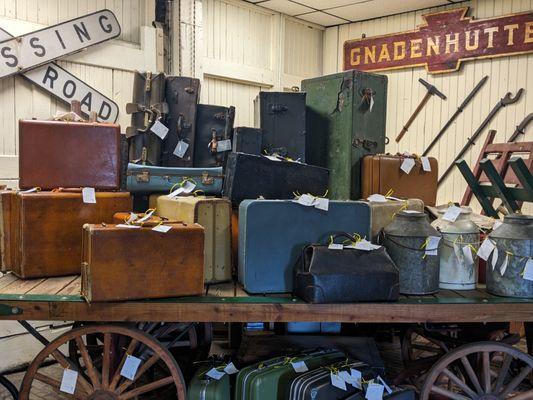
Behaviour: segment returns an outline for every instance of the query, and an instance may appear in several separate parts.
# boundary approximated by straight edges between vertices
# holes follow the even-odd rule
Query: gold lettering
[[[352,66],[356,66],[360,64],[360,48],[352,48],[350,52],[350,63]]]
[[[526,22],[525,24],[524,43],[529,43],[533,42],[533,22]]]
[[[378,62],[385,61],[391,61],[390,55],[389,53],[387,44],[382,44],[379,57],[378,60]]]
[[[405,58],[406,52],[406,43],[404,42],[394,42],[393,46],[394,48],[393,54],[393,58],[395,61],[402,60]],[[401,49],[401,51],[398,50]]]
[[[410,58],[420,58],[422,55],[420,48],[420,47],[422,43],[422,39],[412,39],[410,42],[411,49],[410,54]]]
[[[445,53],[450,55],[451,51],[451,46],[455,47],[454,48],[454,53],[458,51],[459,43],[459,33],[455,33],[453,34],[454,38],[452,40],[451,35],[452,34],[446,34],[446,42]]]
[[[474,33],[474,41],[473,45],[470,41],[470,31],[465,31],[465,49],[468,51],[476,50],[479,46],[479,30],[474,30],[473,35]]]
[[[514,43],[514,30],[518,29],[520,25],[516,24],[511,24],[513,25],[505,25],[503,29],[508,31],[508,40],[507,45],[513,45]]]
[[[494,37],[494,33],[499,31],[499,27],[493,27],[489,28],[485,28],[483,32],[487,34],[488,34],[488,43],[487,48],[492,48],[494,47],[493,42]]]
[[[372,63],[375,63],[376,61],[376,47],[375,45],[370,49],[369,47],[365,47],[364,58],[364,63],[367,64],[369,63],[369,59]]]
[[[434,39],[429,37],[427,39],[427,50],[426,55],[429,57],[433,51],[434,55],[438,55],[440,52],[440,37],[436,36]]]

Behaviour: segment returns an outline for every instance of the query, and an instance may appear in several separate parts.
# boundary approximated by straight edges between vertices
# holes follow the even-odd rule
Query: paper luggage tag
[[[160,138],[163,140],[166,136],[169,130],[160,120],[156,120],[156,122],[152,125],[153,126],[149,129]]]
[[[230,151],[232,148],[232,144],[230,139],[224,139],[226,140],[221,140],[217,142],[217,152],[221,152]]]
[[[509,254],[506,254],[503,262],[500,267],[500,272],[501,276],[505,276],[504,275],[508,266],[509,260]]]
[[[295,201],[299,204],[306,206],[313,206],[315,202],[315,198],[312,196],[307,194],[303,194]]]
[[[442,217],[443,220],[449,221],[451,222],[455,222],[462,210],[461,208],[454,205],[451,205],[447,210]]]
[[[425,250],[425,255],[438,255],[438,248],[441,237],[434,236],[430,236],[429,235],[427,244]]]
[[[136,220],[136,222],[141,223],[146,221],[154,214],[155,210],[153,209],[151,210],[145,214],[145,216],[141,218]]]
[[[430,163],[429,158],[424,156],[425,157],[421,157],[421,160],[423,171],[429,172],[431,171],[431,167]]]
[[[345,380],[338,374],[331,372],[330,375],[331,384],[335,387],[336,387],[345,391],[347,390]]]
[[[486,261],[487,261],[490,255],[494,249],[495,248],[495,244],[488,238],[486,238],[483,242],[479,248],[477,252],[477,256],[482,259]]]
[[[367,199],[368,201],[373,202],[387,202],[387,198],[384,196],[380,194],[371,194]]]
[[[402,163],[400,167],[400,169],[406,173],[407,174],[409,174],[414,166],[415,166],[415,160],[412,158],[405,158]]]
[[[497,264],[499,256],[499,252],[497,247],[494,247],[494,250],[491,259],[492,270],[494,270]]]
[[[177,145],[173,152],[173,154],[180,158],[183,158],[186,153],[189,146],[189,144],[182,140],[180,140]]]
[[[504,222],[498,221],[494,221],[493,228],[492,227],[493,231],[500,227],[503,223]]]
[[[366,391],[365,398],[368,400],[381,400],[383,399],[384,387],[383,385],[375,383],[369,383]]]
[[[167,195],[168,198],[173,198],[183,193],[186,194],[190,194],[196,187],[196,186],[193,182],[189,181],[185,181],[183,185],[176,189],[174,191]]]
[[[363,239],[357,242],[353,246],[349,246],[347,247],[352,247],[359,250],[368,251],[379,249],[381,246],[373,244],[365,239]]]
[[[231,362],[224,368],[224,372],[228,374],[229,375],[238,373],[240,371],[234,366],[233,362]]]
[[[138,229],[142,227],[139,225],[120,224],[117,224],[116,227],[119,228],[123,228]]]
[[[533,259],[531,258],[530,257],[527,261],[524,269],[523,278],[530,281],[533,281]]]
[[[325,198],[323,198],[317,197],[319,198],[315,198],[315,205],[314,203],[315,208],[325,211],[328,211],[329,207],[329,199]]]
[[[331,243],[328,247],[328,249],[335,250],[343,250],[344,248],[343,244]]]
[[[291,362],[291,364],[295,372],[307,372],[308,370],[308,368],[304,361],[298,361],[294,362]]]
[[[141,359],[138,358],[130,355],[127,355],[126,359],[123,365],[121,370],[120,375],[126,378],[126,379],[133,380],[141,363]]]
[[[95,204],[96,202],[95,188],[85,187],[82,189],[82,194],[83,202],[89,204]]]
[[[462,247],[462,251],[464,256],[464,258],[466,265],[473,265],[474,263],[472,252],[472,251],[469,245],[467,245]]]
[[[265,157],[270,160],[273,161],[281,161],[278,157],[274,156],[266,155],[263,157]]]
[[[356,384],[349,371],[341,371],[340,370],[339,375],[346,383],[350,384],[355,387]]]
[[[362,390],[362,373],[358,370],[352,368],[350,371],[351,379],[353,383],[351,384],[355,387],[361,390]]]
[[[155,231],[163,233],[167,233],[172,227],[168,225],[158,225],[154,227],[153,226],[152,230]]]
[[[225,372],[217,370],[216,368],[213,368],[207,372],[206,375],[211,378],[216,380],[220,380],[225,374]]]
[[[388,394],[394,393],[393,392],[389,385],[378,375],[377,379],[384,387]]]
[[[64,369],[63,373],[60,387],[60,391],[63,392],[70,394],[74,394],[75,392],[77,381],[78,376],[78,372],[74,370],[68,369]]]

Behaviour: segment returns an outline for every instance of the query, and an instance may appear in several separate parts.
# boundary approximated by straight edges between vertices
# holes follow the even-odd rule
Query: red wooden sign
[[[533,52],[533,11],[477,20],[465,16],[469,7],[456,9],[423,15],[425,23],[412,31],[346,41],[344,45],[344,70],[355,69],[366,71],[374,71],[423,66],[431,73],[444,73],[458,70],[462,61],[474,59],[497,57]]]

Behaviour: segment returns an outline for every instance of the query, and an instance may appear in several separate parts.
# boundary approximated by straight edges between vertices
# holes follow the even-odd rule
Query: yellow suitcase
[[[216,283],[232,280],[231,233],[231,204],[228,200],[219,198],[202,196],[183,196],[170,199],[165,195],[150,195],[150,208],[156,208],[156,214],[165,218],[191,223],[197,223],[205,228],[204,265],[205,283]]]

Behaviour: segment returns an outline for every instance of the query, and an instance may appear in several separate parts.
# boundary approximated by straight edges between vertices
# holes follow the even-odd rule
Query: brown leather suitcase
[[[415,160],[415,165],[408,175],[400,169],[400,167],[405,157],[397,155],[392,155],[378,154],[363,157],[362,172],[362,198],[365,199],[372,194],[379,194],[386,195],[391,189],[394,197],[401,198],[416,198],[422,200],[425,205],[434,206],[436,202],[438,173],[438,163],[435,158],[429,157],[431,171],[427,172],[423,171],[422,165],[419,159]]]
[[[10,268],[11,262],[11,247],[12,249],[11,240],[13,227],[10,223],[10,218],[12,218],[12,211],[11,213],[12,201],[16,192],[12,190],[1,190],[0,193],[0,266],[0,272],[5,272]]]
[[[19,141],[20,145],[19,168],[20,179],[19,185],[22,189],[38,187],[44,190],[53,189],[59,187],[92,187],[103,190],[118,190],[120,185],[121,151],[120,126],[115,124],[70,122],[35,120],[19,120]]]
[[[150,224],[136,229],[116,227],[116,225],[86,224],[83,230],[82,295],[90,302],[127,300],[151,298],[173,297],[202,294],[204,277],[204,229],[198,224],[177,223],[168,225],[172,228],[165,233],[152,230],[156,224]]]
[[[82,193],[62,192],[47,192],[25,193],[18,192],[13,198],[10,223],[12,228],[11,246],[11,271],[21,278],[35,278],[80,274],[82,228],[84,223],[112,223],[114,214],[120,211],[131,210],[132,202],[129,192],[96,192],[96,204],[87,204],[82,202]]]

